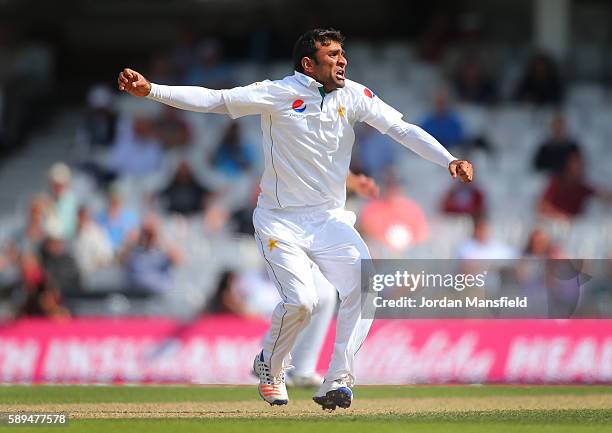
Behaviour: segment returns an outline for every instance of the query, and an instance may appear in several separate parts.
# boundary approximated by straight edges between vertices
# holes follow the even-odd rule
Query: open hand
[[[125,91],[134,96],[141,97],[147,96],[151,90],[151,84],[143,75],[138,72],[128,68],[126,68],[118,75],[118,87],[120,91]]]

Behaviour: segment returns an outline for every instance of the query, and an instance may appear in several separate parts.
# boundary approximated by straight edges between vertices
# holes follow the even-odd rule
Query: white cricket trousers
[[[361,260],[370,258],[367,247],[354,227],[355,214],[344,209],[324,210],[306,207],[301,209],[279,210],[256,209],[253,216],[256,241],[265,261],[271,279],[277,287],[282,300],[274,309],[270,326],[263,343],[264,360],[269,364],[272,375],[277,376],[290,361],[290,355],[299,333],[307,326],[313,313],[317,312],[319,303],[311,261],[317,265],[323,276],[339,291],[340,303],[336,326],[336,337],[331,363],[325,378],[331,381],[348,374],[355,381],[354,359],[372,324],[373,318],[362,318],[361,303]]]
[[[322,274],[316,265],[311,262],[311,268],[313,272],[313,281],[317,292],[318,302],[318,308],[314,310],[309,324],[301,331],[291,352],[291,363],[295,368],[290,372],[294,376],[308,377],[313,376],[316,372],[316,368],[325,339],[332,319],[334,314],[337,301],[337,294],[336,290]]]

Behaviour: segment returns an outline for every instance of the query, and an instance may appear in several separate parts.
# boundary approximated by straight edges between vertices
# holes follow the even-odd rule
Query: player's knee
[[[313,298],[311,299],[307,299],[300,303],[300,309],[305,315],[309,316],[311,316],[316,307],[318,302],[318,300]]]
[[[318,302],[318,298],[312,297],[300,297],[292,306],[299,314],[306,317],[310,317],[313,313],[316,307]]]

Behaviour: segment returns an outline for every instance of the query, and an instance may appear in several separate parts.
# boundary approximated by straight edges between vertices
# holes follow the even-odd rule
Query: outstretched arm
[[[401,120],[402,114],[384,102],[367,88],[363,88],[363,92],[358,92],[359,96],[356,106],[358,120],[366,122],[382,133],[387,134],[404,146],[412,150],[420,156],[448,169],[453,178],[459,177],[464,182],[470,182],[473,177],[473,169],[470,161],[458,160],[453,156],[433,137],[421,128],[407,123]]]
[[[222,91],[193,86],[174,86],[158,85],[151,82],[151,91],[147,97],[152,100],[166,104],[175,108],[191,111],[224,114],[229,114],[224,100]]]
[[[424,158],[448,169],[453,179],[458,177],[464,182],[471,182],[473,178],[473,168],[471,162],[464,160],[458,160],[453,156],[432,136],[418,126],[409,124],[399,119],[388,129],[386,133],[395,140]]]
[[[236,87],[231,89],[217,90],[194,86],[172,86],[160,85],[150,82],[141,74],[131,69],[126,68],[119,74],[118,83],[119,90],[127,92],[134,96],[144,97],[181,109],[200,112],[228,114],[234,119],[242,116],[263,114],[272,108],[279,96],[278,89],[271,85],[271,82],[257,83],[248,86]]]
[[[124,91],[134,96],[141,97],[145,97],[180,109],[200,112],[227,113],[227,109],[224,102],[222,91],[193,86],[173,86],[159,85],[150,82],[141,74],[131,69],[126,68],[119,74],[118,81],[119,90]]]

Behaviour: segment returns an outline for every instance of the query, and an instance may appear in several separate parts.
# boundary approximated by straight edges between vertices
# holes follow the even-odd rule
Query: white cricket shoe
[[[353,386],[353,380],[349,375],[345,375],[340,378],[333,381],[325,380],[313,398],[313,400],[325,410],[334,410],[338,407],[346,409],[351,405],[353,397],[353,393],[350,387]]]
[[[279,377],[272,377],[269,366],[264,361],[263,352],[262,350],[255,358],[253,365],[253,370],[256,376],[258,376],[260,381],[258,388],[259,393],[262,399],[272,405],[286,405],[288,402],[288,395],[285,384],[285,373],[284,368]]]

